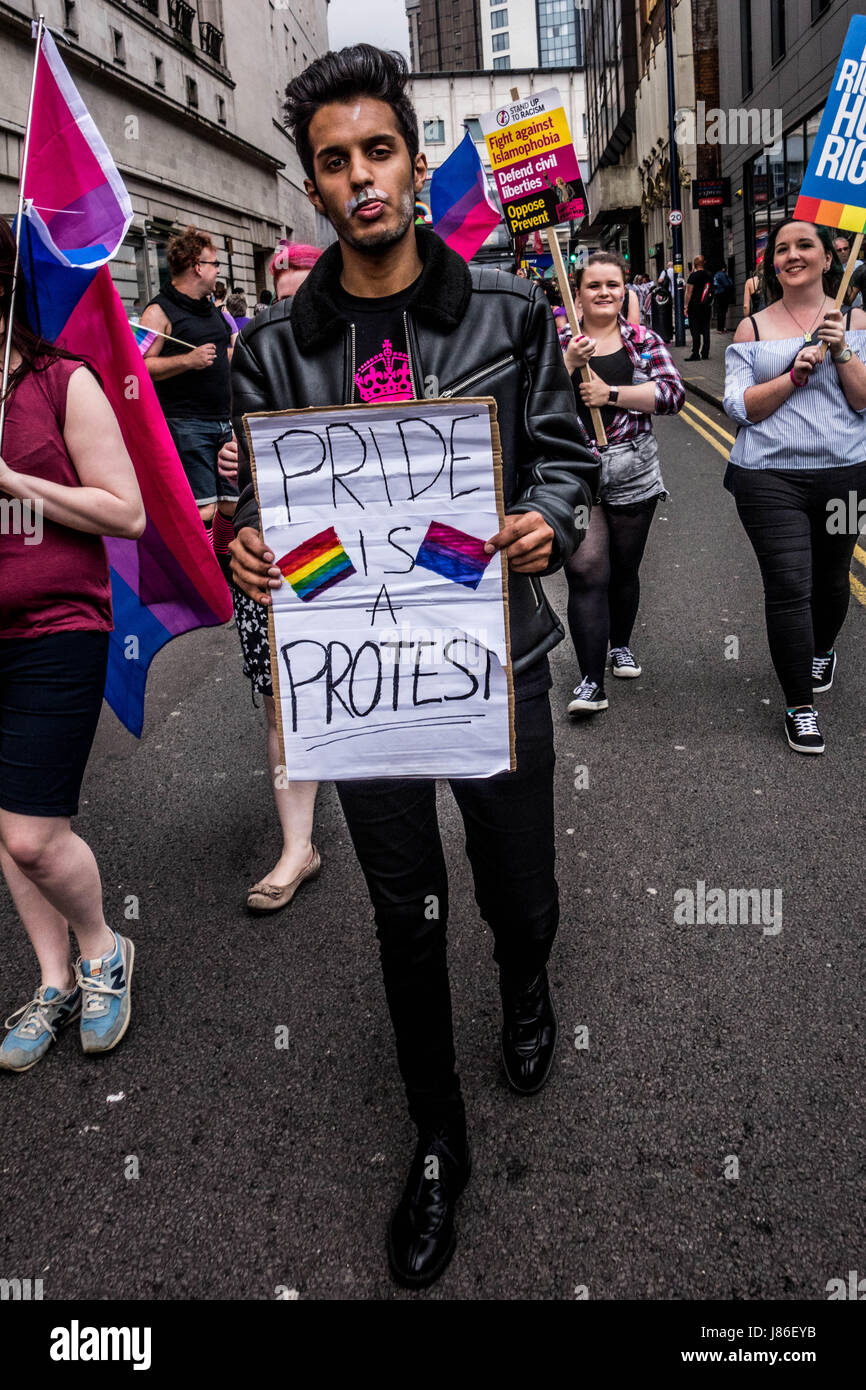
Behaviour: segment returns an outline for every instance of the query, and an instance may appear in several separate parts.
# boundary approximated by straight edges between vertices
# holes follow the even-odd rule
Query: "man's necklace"
[[[812,335],[815,328],[825,313],[826,309],[826,295],[817,314],[817,316],[809,330],[804,330],[802,325],[785,304],[784,300],[780,301],[784,310],[802,333],[804,334],[804,340],[806,344],[810,344],[813,340]]]

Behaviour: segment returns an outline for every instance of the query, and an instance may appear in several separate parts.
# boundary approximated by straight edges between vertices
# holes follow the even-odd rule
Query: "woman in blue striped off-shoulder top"
[[[827,229],[789,218],[771,232],[764,258],[764,276],[768,307],[742,321],[726,354],[725,411],[740,427],[725,479],[757,557],[763,580],[770,652],[786,701],[785,726],[789,746],[802,753],[823,753],[824,745],[813,697],[832,688],[836,667],[835,641],[846,617],[850,597],[849,572],[861,514],[866,516],[866,312],[850,309],[844,318],[832,300],[843,273]]]

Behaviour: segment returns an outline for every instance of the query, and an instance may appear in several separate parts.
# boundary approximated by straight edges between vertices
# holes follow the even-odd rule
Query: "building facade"
[[[762,255],[771,227],[792,214],[850,20],[863,8],[854,0],[736,0],[736,22],[720,28],[719,49],[721,82],[719,106],[725,119],[719,134],[722,172],[731,181],[732,205],[725,215],[725,247],[735,271],[736,305],[741,305],[744,284]]]
[[[292,9],[241,0],[124,0],[43,0],[40,7],[58,43],[61,55],[116,163],[132,200],[134,220],[122,249],[111,265],[126,308],[145,305],[167,276],[165,248],[172,230],[192,223],[211,234],[220,257],[222,276],[253,299],[267,285],[266,265],[281,236],[324,244],[333,234],[311,206],[303,190],[303,174],[293,143],[281,124],[280,107],[286,81],[327,48],[327,0],[293,0]],[[30,0],[0,0],[0,66],[5,80],[0,125],[0,213],[10,218],[15,213],[22,142],[34,56]]]
[[[483,66],[491,69],[528,68],[561,68],[583,67],[582,34],[579,11],[572,0],[488,0],[479,0],[481,19]]]
[[[411,64],[413,72],[474,71],[482,67],[481,24],[479,6],[482,0],[406,0],[406,8],[409,20]]]
[[[555,86],[560,92],[581,170],[585,167],[587,149],[585,135],[585,87],[583,71],[574,69],[536,69],[487,70],[470,73],[412,74],[411,98],[418,115],[421,147],[427,157],[430,175],[448,158],[469,130],[485,170],[489,171],[490,167],[479,118],[484,113],[511,102],[511,87],[517,87],[522,98]],[[510,269],[514,263],[514,250],[503,222],[486,241],[478,257]],[[568,223],[558,233],[565,249],[568,239]],[[488,183],[495,203],[496,195],[493,179],[489,174]],[[429,204],[429,177],[422,199]]]

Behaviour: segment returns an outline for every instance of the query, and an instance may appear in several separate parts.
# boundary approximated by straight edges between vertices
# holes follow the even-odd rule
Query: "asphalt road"
[[[146,734],[138,744],[105,712],[87,778],[79,826],[103,870],[108,920],[137,941],[133,1026],[119,1050],[100,1060],[83,1057],[73,1030],[27,1075],[0,1075],[0,1278],[42,1278],[45,1299],[406,1299],[825,1299],[827,1281],[864,1268],[863,817],[865,610],[855,601],[842,637],[836,688],[821,700],[827,755],[798,758],[783,741],[781,696],[768,657],[757,568],[721,480],[724,459],[684,418],[657,424],[670,498],[659,510],[645,559],[642,607],[633,644],[646,672],[639,681],[611,682],[609,712],[573,727],[563,712],[577,672],[567,643],[554,653],[559,872],[564,914],[551,971],[561,1028],[557,1067],[543,1094],[523,1100],[507,1091],[498,1063],[499,1004],[490,934],[477,918],[457,814],[443,793],[442,825],[453,883],[450,946],[456,1038],[474,1145],[474,1177],[462,1201],[457,1255],[443,1279],[422,1296],[395,1289],[387,1273],[383,1233],[414,1146],[395,1063],[367,897],[332,788],[322,788],[316,825],[324,872],[280,918],[251,921],[244,912],[245,889],[275,861],[278,839],[265,766],[263,714],[252,707],[233,628],[191,634],[168,647],[151,671]],[[676,922],[677,891],[710,887],[779,890],[782,928]],[[9,1013],[29,996],[37,979],[26,938],[0,887],[5,966],[0,1004]],[[278,1026],[288,1026],[288,1049],[274,1046]],[[564,613],[564,582],[549,587]]]

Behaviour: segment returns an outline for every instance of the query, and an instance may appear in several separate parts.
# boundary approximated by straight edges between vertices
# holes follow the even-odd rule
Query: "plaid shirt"
[[[663,340],[651,330],[641,325],[632,325],[620,314],[618,321],[622,342],[635,370],[647,371],[656,388],[655,414],[677,414],[685,401],[685,391],[682,379]],[[633,412],[627,409],[617,409],[610,425],[606,430],[608,445],[623,444],[652,431],[652,415],[645,412]],[[649,354],[649,363],[641,363],[641,353]]]

